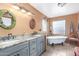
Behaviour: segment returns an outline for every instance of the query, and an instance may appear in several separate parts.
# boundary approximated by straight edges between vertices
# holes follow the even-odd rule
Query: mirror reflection
[[[8,27],[11,26],[11,18],[2,17],[2,21],[4,25]]]

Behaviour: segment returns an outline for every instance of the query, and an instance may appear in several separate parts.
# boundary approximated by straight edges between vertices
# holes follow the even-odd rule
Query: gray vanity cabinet
[[[14,55],[19,55],[20,54],[20,51],[22,51],[26,49],[26,51],[25,52],[26,52],[26,54],[30,52],[26,52],[27,50],[26,48],[28,47],[28,42],[23,42],[12,46],[1,49],[0,49],[0,56],[14,56]],[[29,48],[28,48],[29,51]],[[22,50],[22,49],[24,49]],[[23,55],[21,54],[21,55]],[[19,52],[18,51],[19,51]],[[24,52],[23,53],[24,53]]]
[[[29,50],[30,56],[36,56],[37,51],[36,50],[36,38],[29,41]]]
[[[45,38],[44,36],[40,36],[40,37],[33,38],[27,41],[23,42],[20,43],[12,46],[0,49],[0,56],[38,56],[41,55],[45,50],[46,49],[45,45],[46,47]]]

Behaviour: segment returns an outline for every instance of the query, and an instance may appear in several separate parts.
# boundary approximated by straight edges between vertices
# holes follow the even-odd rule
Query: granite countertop
[[[37,38],[43,35],[34,35],[29,37],[25,36],[23,37],[19,36],[14,39],[5,41],[0,41],[0,49],[12,46],[20,43],[23,42]]]

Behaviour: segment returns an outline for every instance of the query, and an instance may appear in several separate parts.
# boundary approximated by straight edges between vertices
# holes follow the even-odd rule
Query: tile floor
[[[47,49],[46,52],[41,56],[74,56],[73,50],[74,50],[75,45],[67,44],[69,43],[64,43],[64,46],[60,45],[48,46],[47,45]]]

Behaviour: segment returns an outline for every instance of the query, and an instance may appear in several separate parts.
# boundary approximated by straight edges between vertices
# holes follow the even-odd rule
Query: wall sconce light
[[[66,5],[66,3],[58,3],[57,5],[60,7],[62,7]]]

